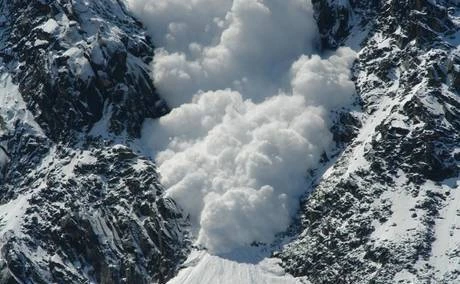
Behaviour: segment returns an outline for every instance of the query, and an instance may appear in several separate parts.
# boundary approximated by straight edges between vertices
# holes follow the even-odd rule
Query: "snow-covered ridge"
[[[140,155],[132,142],[139,134],[141,124],[146,117],[155,117],[167,111],[164,102],[158,98],[147,73],[147,67],[153,52],[153,48],[140,24],[127,14],[121,2],[113,0],[89,1],[0,1],[0,153],[0,283],[140,283],[163,282],[175,273],[176,267],[186,255],[188,241],[186,231],[187,223],[173,201],[163,197],[163,187],[159,184],[154,162]]]

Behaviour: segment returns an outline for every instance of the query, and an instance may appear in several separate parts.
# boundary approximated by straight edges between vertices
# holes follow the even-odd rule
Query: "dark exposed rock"
[[[449,180],[458,180],[460,171],[456,149],[460,143],[460,103],[457,80],[458,51],[449,38],[460,30],[459,24],[450,17],[460,12],[460,5],[455,1],[432,1],[416,0],[394,1],[326,1],[313,1],[324,48],[334,48],[357,38],[356,33],[366,33],[355,69],[357,91],[361,99],[364,113],[358,135],[347,139],[347,130],[334,137],[340,141],[350,141],[348,146],[310,196],[305,197],[300,213],[297,238],[276,255],[282,258],[286,269],[295,276],[306,276],[313,283],[406,283],[413,281],[420,283],[451,283],[460,281],[455,270],[439,273],[440,265],[432,255],[441,253],[433,250],[437,232],[442,210],[453,202],[445,191],[456,191]],[[460,254],[456,251],[448,253],[453,263]]]

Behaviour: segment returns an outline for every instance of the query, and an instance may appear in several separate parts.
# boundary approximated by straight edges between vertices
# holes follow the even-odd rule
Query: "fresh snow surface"
[[[49,34],[53,34],[56,33],[59,27],[59,24],[53,19],[49,19],[49,20],[37,28],[44,30],[43,31]]]
[[[411,196],[404,186],[407,182],[407,178],[401,170],[398,174],[399,177],[395,180],[395,186],[393,190],[384,193],[382,197],[383,202],[389,202],[391,205],[391,210],[393,213],[388,221],[382,224],[381,224],[375,220],[374,224],[375,230],[370,237],[378,243],[395,240],[410,239],[416,231],[424,230],[419,219],[412,217],[413,212],[411,209],[415,208],[417,203],[418,199]]]
[[[237,284],[306,284],[310,282],[302,278],[297,278],[285,273],[283,269],[279,266],[279,260],[258,255],[257,249],[247,248],[246,251],[239,251],[223,257],[212,255],[204,251],[193,251],[185,263],[177,276],[168,282],[168,284]]]
[[[26,210],[29,206],[29,201],[30,195],[28,194],[26,195],[22,195],[18,197],[18,198],[0,206],[0,237],[2,237],[6,232],[10,231],[14,234],[18,233],[17,231],[20,226],[19,226],[22,222]]]
[[[32,114],[27,108],[26,104],[23,99],[18,90],[18,86],[13,83],[10,75],[6,73],[0,73],[0,117],[3,121],[5,127],[9,129],[13,129],[16,122],[20,121],[26,125],[30,126],[37,134],[43,134],[41,127],[36,123],[34,118]],[[5,130],[0,126],[0,133]]]
[[[447,273],[457,270],[460,261],[459,257],[455,257],[455,252],[460,248],[460,191],[458,190],[460,185],[460,180],[452,180],[452,183],[446,182],[437,186],[433,184],[429,185],[432,188],[439,187],[441,192],[446,191],[451,193],[447,199],[446,206],[440,211],[440,215],[435,225],[435,240],[432,246],[432,254],[430,260],[430,264],[434,266],[437,276],[441,277]]]

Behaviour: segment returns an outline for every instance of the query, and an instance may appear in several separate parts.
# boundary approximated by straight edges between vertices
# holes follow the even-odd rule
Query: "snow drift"
[[[306,190],[305,176],[308,170],[317,166],[321,155],[332,147],[330,111],[350,104],[355,91],[353,83],[350,79],[350,67],[356,56],[349,48],[343,48],[325,58],[313,54],[317,36],[316,25],[313,19],[311,3],[305,0],[236,0],[232,1],[202,0],[187,1],[177,0],[129,0],[129,6],[147,25],[158,48],[152,67],[152,77],[161,94],[173,109],[171,113],[158,120],[146,121],[143,131],[143,140],[156,157],[163,184],[168,188],[168,192],[190,216],[197,235],[197,241],[214,253],[224,253],[255,242],[272,242],[275,234],[286,229],[298,207],[298,199]]]

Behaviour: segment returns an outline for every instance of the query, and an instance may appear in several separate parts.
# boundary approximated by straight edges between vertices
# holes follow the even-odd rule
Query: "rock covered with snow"
[[[459,281],[458,264],[459,256],[458,205],[460,125],[460,102],[458,90],[459,38],[460,23],[458,15],[460,10],[458,1],[410,1],[316,1],[317,12],[325,48],[340,44],[351,44],[358,38],[363,38],[355,71],[357,89],[362,101],[363,111],[357,114],[362,125],[357,135],[329,169],[319,177],[313,194],[305,198],[299,218],[298,237],[279,254],[288,271],[298,276],[306,276],[314,283],[397,283],[450,283]],[[342,15],[331,19],[328,15]],[[332,22],[321,23],[327,19]]]
[[[188,223],[173,200],[164,197],[155,165],[152,160],[142,156],[135,142],[145,117],[159,117],[169,109],[157,95],[149,76],[147,67],[153,56],[153,48],[141,25],[128,14],[120,1],[35,1],[0,1],[0,194],[0,283],[140,283],[163,282],[172,277],[178,264],[185,258],[188,239],[185,229]]]
[[[153,48],[140,23],[126,13],[124,6],[116,1],[109,0],[99,1],[63,1],[3,1],[2,6],[2,15],[7,19],[4,34],[3,60],[5,64],[15,64],[14,77],[27,104],[45,131],[54,139],[61,139],[73,131],[88,130],[105,115],[110,117],[105,127],[118,135],[124,131],[131,135],[138,136],[144,117],[157,117],[167,112],[167,107],[159,98],[149,78],[147,66],[153,56]]]

